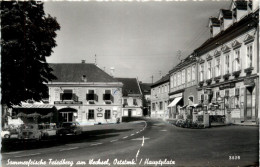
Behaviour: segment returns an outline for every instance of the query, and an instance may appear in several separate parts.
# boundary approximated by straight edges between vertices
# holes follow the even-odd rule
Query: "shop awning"
[[[195,104],[192,106],[197,107],[202,107],[202,104]]]
[[[177,97],[166,107],[172,107],[176,105],[182,98],[183,97]]]

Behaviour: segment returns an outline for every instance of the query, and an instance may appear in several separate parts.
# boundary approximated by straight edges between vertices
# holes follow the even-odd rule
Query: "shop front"
[[[170,102],[168,106],[167,107],[169,111],[169,117],[172,118],[176,118],[178,117],[176,116],[181,114],[181,109],[179,108],[183,107],[184,102],[183,97],[183,93],[177,93],[179,94],[174,94],[169,96],[169,100]]]

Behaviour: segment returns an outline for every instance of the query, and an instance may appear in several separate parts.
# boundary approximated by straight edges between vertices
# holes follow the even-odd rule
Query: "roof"
[[[219,18],[213,17],[210,18],[212,25],[218,25],[219,26],[220,25],[220,21],[217,19]]]
[[[131,94],[140,94],[141,96],[142,92],[141,94],[140,88],[138,82],[136,78],[116,78],[118,81],[123,83],[123,89],[122,87],[123,96],[127,96]]]
[[[233,2],[235,3],[237,9],[242,10],[247,10],[247,4],[248,2],[244,0],[238,0]]]
[[[195,62],[196,62],[196,57],[198,57],[194,54],[192,54],[188,56],[184,59],[171,70],[170,69],[169,73],[172,73],[181,69],[184,67],[186,67],[186,66]]]
[[[108,74],[102,70],[94,64],[82,63],[55,63],[57,64],[49,63],[50,67],[53,69],[53,73],[57,78],[58,79],[52,81],[55,82],[83,82],[82,78],[83,76],[83,74],[86,78],[87,82],[118,82],[118,81]]]
[[[163,84],[167,82],[169,82],[170,75],[168,74],[166,74],[166,75],[161,78],[161,79],[157,81],[153,84],[152,83],[151,87],[155,87],[159,85]]]
[[[224,18],[231,19],[232,19],[232,11],[225,9],[220,9],[220,12],[222,12]]]
[[[212,38],[207,39],[204,43],[194,50],[194,52],[198,55],[196,56],[200,56],[208,51],[216,48],[219,47],[219,44],[223,44],[244,33],[257,26],[258,22],[258,18],[257,18],[259,11],[259,9],[253,13],[248,14],[247,16],[243,18],[238,22],[233,23],[231,26],[226,29],[227,30],[222,31]],[[247,25],[250,23],[253,23],[253,26],[248,27]]]
[[[143,94],[150,94],[151,90],[151,85],[153,84],[149,83],[140,83],[140,87]]]

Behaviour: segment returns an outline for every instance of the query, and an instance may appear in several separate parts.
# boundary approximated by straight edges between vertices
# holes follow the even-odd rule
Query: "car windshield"
[[[62,127],[70,127],[74,125],[73,123],[64,123],[63,122]]]

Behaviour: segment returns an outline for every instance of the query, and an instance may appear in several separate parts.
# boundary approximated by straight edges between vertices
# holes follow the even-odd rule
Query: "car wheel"
[[[4,138],[10,138],[10,135],[6,134],[5,133]]]

